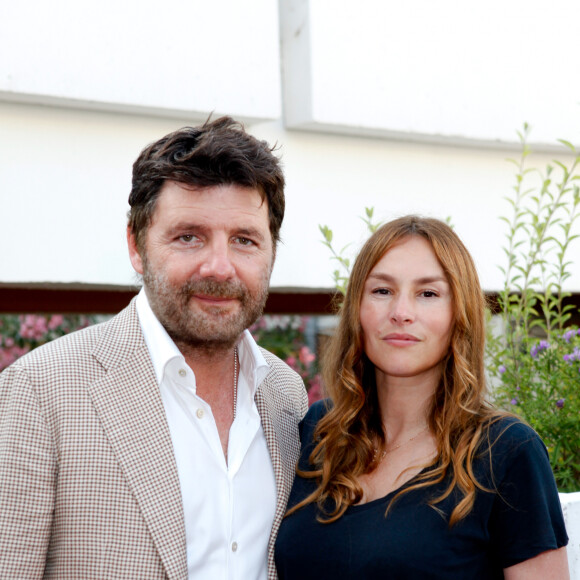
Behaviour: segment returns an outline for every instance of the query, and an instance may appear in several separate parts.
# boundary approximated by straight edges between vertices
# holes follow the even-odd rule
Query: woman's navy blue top
[[[545,446],[534,430],[513,418],[502,418],[490,426],[491,453],[481,453],[474,462],[474,471],[479,482],[496,492],[477,491],[474,507],[468,516],[450,528],[447,519],[459,499],[456,493],[436,506],[444,515],[427,505],[429,500],[447,488],[448,480],[427,488],[406,493],[393,504],[386,518],[385,513],[389,501],[398,490],[374,501],[349,507],[341,518],[330,524],[317,522],[318,509],[316,504],[309,504],[283,520],[276,540],[275,559],[280,580],[369,579],[439,579],[503,579],[503,569],[533,557],[545,551],[565,546],[568,540],[557,490]],[[313,405],[301,424],[302,451],[299,466],[304,471],[312,470],[308,460],[313,447],[313,430],[326,411],[325,401]],[[296,476],[289,502],[290,508],[316,489],[316,480]]]

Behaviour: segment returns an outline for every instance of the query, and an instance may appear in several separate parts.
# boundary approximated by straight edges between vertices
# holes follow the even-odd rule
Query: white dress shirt
[[[245,331],[238,346],[239,370],[236,416],[229,433],[227,464],[221,445],[216,424],[210,406],[196,394],[195,376],[177,347],[151,310],[145,293],[141,289],[136,305],[141,326],[157,377],[171,435],[180,482],[185,521],[189,578],[213,580],[267,580],[267,547],[276,505],[275,478],[265,437],[254,399],[257,387],[270,370],[249,331]],[[233,388],[233,382],[223,388]]]

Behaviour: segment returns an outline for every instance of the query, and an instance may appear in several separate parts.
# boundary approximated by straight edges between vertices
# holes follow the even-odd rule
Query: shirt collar
[[[152,311],[143,287],[136,298],[136,308],[144,338],[149,351],[158,384],[163,380],[166,366],[173,359],[180,359],[185,365],[185,359],[165,329]],[[256,390],[268,373],[270,368],[250,332],[245,329],[238,344],[238,349],[240,372],[249,384],[253,396]]]

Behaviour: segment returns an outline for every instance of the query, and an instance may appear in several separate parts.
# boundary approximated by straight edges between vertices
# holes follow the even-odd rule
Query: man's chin
[[[209,309],[190,311],[189,323],[188,325],[195,333],[197,329],[206,329],[211,334],[229,333],[227,329],[238,327],[241,323],[242,316],[239,309],[207,308]]]
[[[208,311],[199,312],[201,311],[192,312],[188,319],[186,327],[193,339],[197,341],[218,342],[224,341],[229,342],[235,342],[246,328],[238,310],[233,312],[223,309],[211,309]]]

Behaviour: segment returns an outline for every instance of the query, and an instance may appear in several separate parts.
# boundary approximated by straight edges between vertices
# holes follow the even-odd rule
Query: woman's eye
[[[385,288],[377,288],[372,291],[373,294],[383,295],[387,295],[390,294],[390,290]]]
[[[433,291],[429,290],[425,290],[427,291],[423,291],[422,294],[425,297],[436,297],[437,295],[437,293]]]

